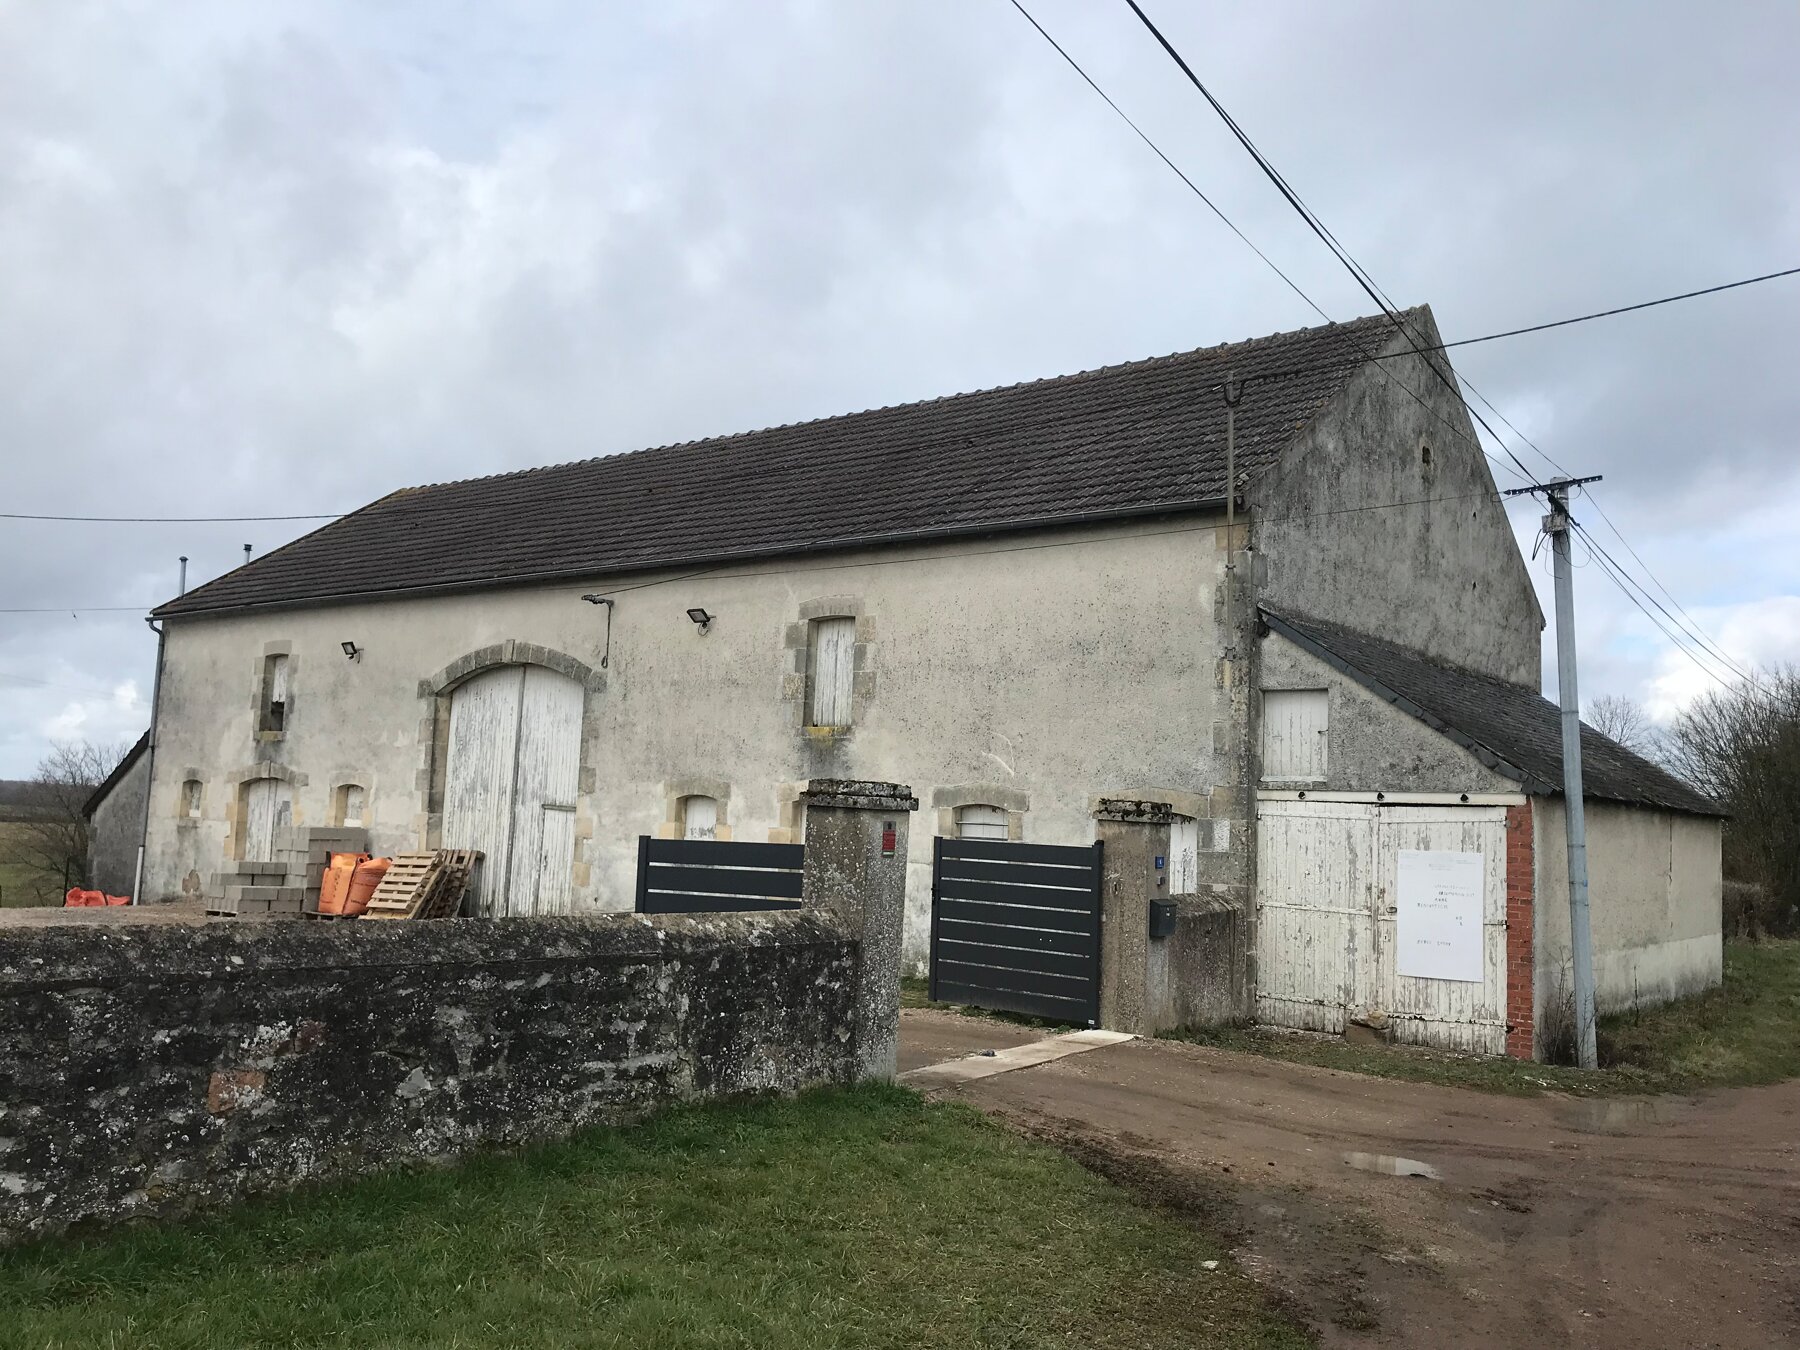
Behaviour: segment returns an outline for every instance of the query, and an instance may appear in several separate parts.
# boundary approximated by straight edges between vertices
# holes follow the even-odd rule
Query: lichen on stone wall
[[[638,1117],[666,1103],[851,1080],[858,946],[828,914],[791,911],[753,914],[334,925],[216,925],[13,930],[0,937],[0,1243],[57,1231],[73,1223],[168,1214],[298,1182],[451,1156],[483,1144],[512,1145]]]

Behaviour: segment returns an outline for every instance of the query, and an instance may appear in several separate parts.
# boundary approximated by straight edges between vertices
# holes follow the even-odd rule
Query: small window
[[[812,621],[808,657],[807,704],[807,725],[817,727],[848,728],[852,722],[852,698],[856,620],[851,617],[834,617]]]
[[[203,786],[201,780],[189,778],[183,782],[181,794],[181,817],[188,819],[198,819],[201,815]]]
[[[690,795],[681,799],[681,837],[688,840],[715,840],[717,836],[718,802],[715,798],[703,795]]]
[[[289,657],[276,653],[265,658],[264,671],[261,731],[277,733],[285,732],[289,701]]]
[[[1010,834],[1008,812],[993,805],[972,804],[957,808],[955,820],[957,837],[963,839],[1007,840]]]
[[[1262,743],[1263,779],[1268,780],[1320,782],[1326,780],[1327,757],[1328,698],[1326,690],[1264,691]]]
[[[1194,894],[1198,887],[1198,855],[1204,825],[1210,826],[1211,822],[1202,822],[1192,817],[1176,815],[1171,823],[1167,879],[1168,894]]]
[[[339,785],[334,796],[333,824],[339,826],[360,826],[365,824],[366,789],[360,785],[352,783]]]

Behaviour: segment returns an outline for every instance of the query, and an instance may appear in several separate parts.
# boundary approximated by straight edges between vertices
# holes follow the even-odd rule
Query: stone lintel
[[[918,809],[919,803],[908,785],[868,780],[811,779],[800,799],[809,807],[879,811],[910,812]]]
[[[1116,798],[1100,798],[1097,803],[1094,812],[1095,819],[1147,824],[1171,824],[1174,814],[1170,803]]]

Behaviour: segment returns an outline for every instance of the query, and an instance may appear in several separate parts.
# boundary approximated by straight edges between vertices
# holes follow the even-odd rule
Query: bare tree
[[[1613,695],[1603,695],[1590,702],[1583,719],[1586,724],[1625,748],[1647,759],[1659,759],[1663,752],[1661,735],[1643,708],[1631,699]]]
[[[1725,830],[1724,864],[1727,876],[1764,887],[1776,916],[1789,924],[1800,910],[1800,666],[1786,666],[1758,673],[1756,678],[1701,697],[1678,717],[1669,740],[1672,768],[1719,801],[1732,813]]]
[[[26,870],[30,878],[25,884],[34,892],[39,903],[54,903],[68,887],[84,884],[87,862],[87,823],[82,811],[88,798],[122,760],[128,748],[123,743],[57,742],[40,763],[33,781],[40,810],[35,818],[16,823],[7,835],[8,860]]]

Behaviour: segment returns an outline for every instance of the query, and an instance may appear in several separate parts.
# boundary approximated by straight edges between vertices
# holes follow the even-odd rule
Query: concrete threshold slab
[[[990,1055],[973,1055],[911,1070],[898,1076],[898,1081],[920,1088],[949,1086],[1054,1061],[1069,1056],[1137,1039],[1130,1033],[1102,1030],[1083,1030],[1000,1050]]]

